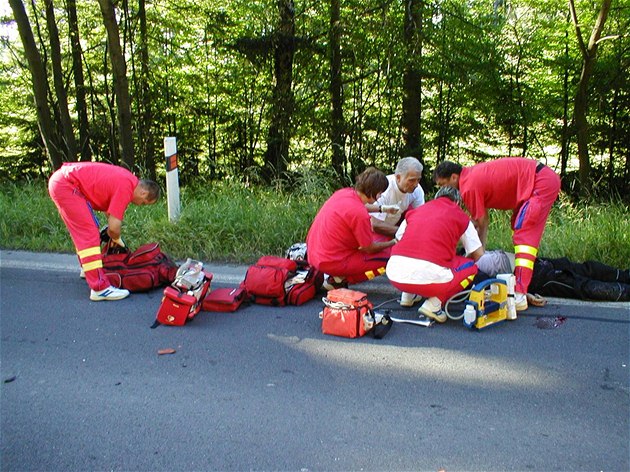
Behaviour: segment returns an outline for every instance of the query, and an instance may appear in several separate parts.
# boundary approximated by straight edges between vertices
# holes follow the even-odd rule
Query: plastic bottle
[[[470,327],[471,326],[475,323],[477,316],[476,310],[475,309],[472,305],[468,304],[465,308],[464,313],[464,323],[465,325]]]

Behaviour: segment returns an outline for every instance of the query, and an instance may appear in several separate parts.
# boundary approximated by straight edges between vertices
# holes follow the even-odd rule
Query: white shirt
[[[386,190],[384,191],[376,202],[377,205],[399,205],[400,211],[394,214],[386,213],[370,213],[370,216],[374,217],[380,220],[393,225],[397,224],[400,219],[403,212],[410,208],[415,208],[425,203],[423,188],[419,184],[412,193],[405,193],[401,192],[396,183],[395,173],[387,176],[389,184]]]

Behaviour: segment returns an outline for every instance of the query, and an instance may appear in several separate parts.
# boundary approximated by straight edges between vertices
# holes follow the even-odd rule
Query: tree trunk
[[[64,82],[62,66],[61,49],[59,39],[59,34],[55,17],[53,0],[44,0],[46,9],[46,18],[51,50],[51,56],[54,86],[57,100],[57,107],[60,118],[60,125],[61,131],[65,144],[67,161],[76,161],[77,157],[76,143],[69,111],[67,94]]]
[[[569,114],[568,110],[569,106],[569,60],[568,37],[568,30],[565,34],[565,48],[564,55],[565,59],[563,75],[563,105],[562,128],[561,134],[560,169],[560,177],[563,178],[566,176],[566,171],[568,162],[569,148]]]
[[[55,170],[62,166],[63,160],[63,154],[57,142],[54,131],[54,124],[52,118],[47,96],[48,88],[46,71],[39,52],[37,48],[28,17],[23,4],[21,0],[9,0],[22,42],[31,75],[39,130],[47,154]]]
[[[92,156],[90,144],[85,87],[82,63],[82,51],[80,42],[76,6],[76,0],[66,0],[66,10],[68,18],[69,35],[72,53],[72,68],[74,77],[76,105],[75,106],[78,118],[79,128],[79,149],[81,161],[91,161]]]
[[[114,81],[114,87],[116,98],[118,125],[119,133],[120,153],[124,165],[130,169],[134,169],[134,147],[132,130],[131,109],[128,82],[126,74],[126,65],[120,42],[119,30],[115,15],[114,6],[111,0],[98,0],[101,10],[108,38],[108,46]]]
[[[589,193],[591,186],[590,173],[591,169],[588,148],[589,138],[588,134],[589,128],[587,117],[588,107],[588,89],[596,59],[599,40],[607,18],[612,0],[602,0],[598,17],[592,30],[588,44],[584,43],[575,7],[574,0],[569,0],[570,12],[576,29],[576,33],[583,61],[582,69],[574,102],[574,117],[577,136],[580,186],[583,193]]]
[[[404,32],[405,52],[405,69],[403,75],[402,123],[405,155],[418,157],[422,162],[421,131],[422,105],[422,79],[421,72],[417,64],[422,62],[422,41],[421,37],[423,24],[422,10],[423,5],[421,0],[405,0]]]
[[[340,37],[341,36],[340,19],[340,0],[331,0],[330,9],[330,25],[329,36],[330,58],[330,88],[332,111],[331,120],[332,167],[338,176],[344,176],[346,158],[345,153],[345,130],[343,112],[342,69],[341,60]]]
[[[138,128],[139,138],[139,144],[143,163],[149,179],[155,180],[156,176],[155,147],[154,137],[152,131],[152,124],[153,116],[151,102],[149,67],[149,55],[147,25],[146,12],[146,4],[145,0],[139,0],[139,7],[138,12],[140,27],[140,39],[139,43],[141,67],[139,92],[140,92],[140,109],[141,116]]]
[[[286,169],[289,156],[291,118],[294,107],[294,99],[292,89],[293,60],[295,47],[294,28],[294,5],[293,0],[277,0],[277,5],[279,12],[279,20],[275,34],[274,55],[274,73],[275,83],[272,101],[271,120],[267,140],[267,150],[265,156],[265,174],[267,178],[282,176]]]

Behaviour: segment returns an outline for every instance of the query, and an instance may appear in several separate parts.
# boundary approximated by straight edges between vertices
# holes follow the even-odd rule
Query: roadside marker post
[[[180,217],[180,205],[179,178],[178,171],[177,148],[176,137],[166,137],[164,140],[164,150],[166,161],[166,184],[169,221],[174,222]]]

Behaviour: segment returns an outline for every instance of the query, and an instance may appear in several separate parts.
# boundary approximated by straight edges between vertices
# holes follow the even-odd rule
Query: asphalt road
[[[150,328],[161,299],[161,290],[115,302],[90,302],[73,257],[0,251],[1,403],[1,471],[137,470],[142,471],[236,470],[342,471],[347,470],[630,471],[629,394],[630,304],[578,304],[552,300],[546,308],[531,308],[517,319],[475,333],[453,321],[427,328],[396,323],[384,339],[363,338],[353,340],[322,335],[318,315],[322,302],[315,299],[303,306],[278,308],[250,305],[234,313],[202,313],[187,326]],[[215,274],[214,287],[238,284],[245,268],[207,265]],[[361,285],[376,305],[395,295],[384,280]],[[413,318],[414,312],[389,301],[381,308],[392,308],[396,316]],[[555,328],[548,327],[557,316],[567,318]],[[163,347],[177,350],[172,355],[157,355]]]

